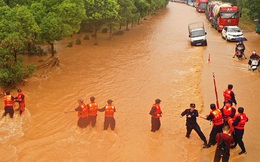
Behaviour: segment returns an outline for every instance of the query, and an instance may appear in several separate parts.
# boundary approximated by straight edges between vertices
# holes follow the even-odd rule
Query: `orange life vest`
[[[228,89],[223,92],[224,100],[225,102],[232,99],[231,94],[233,91]]]
[[[97,116],[97,114],[98,104],[94,102],[95,103],[89,103],[88,106],[89,112],[89,116]]]
[[[113,105],[108,105],[106,106],[105,107],[105,117],[113,117],[114,116],[115,108]]]
[[[156,104],[154,104],[153,107],[156,107],[155,116],[151,116],[154,118],[160,118],[161,116],[162,111],[161,110],[160,106]],[[157,115],[158,113],[159,115],[160,116]]]
[[[19,92],[21,93],[18,93],[17,99],[19,100],[19,109],[23,111],[24,109],[25,111],[25,96],[22,94],[24,93]],[[22,100],[22,97],[23,95],[24,97]],[[21,100],[21,101],[20,102],[20,100]]]
[[[241,130],[243,130],[248,118],[247,117],[245,113],[241,114],[237,114],[234,118],[235,120],[239,115],[240,117],[240,121],[237,126],[234,126],[234,128]]]
[[[79,118],[83,118],[88,116],[88,111],[87,106],[83,103],[78,106],[82,108],[79,112],[78,110],[78,116]]]
[[[223,109],[223,116],[226,117],[230,117],[230,116],[232,113],[232,107],[228,107],[224,106]]]
[[[13,106],[14,104],[14,100],[12,100],[12,96],[10,95],[6,95],[4,98],[4,102],[5,106]]]
[[[212,111],[211,112],[214,116],[213,120],[212,118],[213,125],[219,125],[223,124],[223,119],[221,111],[218,109]]]

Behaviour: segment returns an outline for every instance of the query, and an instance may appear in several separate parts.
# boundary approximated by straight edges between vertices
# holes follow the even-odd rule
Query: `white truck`
[[[188,25],[188,27],[189,35],[191,43],[192,46],[203,45],[203,46],[207,46],[207,42],[206,37],[207,32],[205,32],[204,23],[202,22],[195,22]]]

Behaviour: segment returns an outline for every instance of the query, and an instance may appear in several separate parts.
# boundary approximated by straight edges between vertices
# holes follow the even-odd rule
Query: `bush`
[[[107,33],[108,32],[108,28],[103,28],[102,31],[102,33]]]
[[[79,45],[81,44],[81,39],[79,37],[76,41],[76,44]]]
[[[69,42],[67,46],[68,47],[72,47],[73,46],[73,42]]]
[[[40,46],[31,46],[30,50],[28,52],[29,55],[35,55],[42,56],[47,55],[47,51],[46,53]]]
[[[13,88],[19,83],[28,75],[33,73],[32,67],[31,66],[29,71],[26,71],[24,67],[22,65],[22,59],[19,57],[16,62],[12,61],[5,62],[7,61],[5,60],[1,60],[1,64],[6,66],[2,66],[0,69],[0,86],[6,88],[8,87]]]
[[[25,72],[23,77],[24,79],[27,78],[31,77],[31,76],[37,69],[37,67],[35,65],[31,64],[30,64],[26,67]]]
[[[85,35],[84,38],[84,40],[89,40],[89,35]]]

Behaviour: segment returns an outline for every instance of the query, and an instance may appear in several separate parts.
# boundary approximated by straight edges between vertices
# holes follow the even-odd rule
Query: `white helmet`
[[[252,54],[256,54],[256,53],[255,49],[252,53]]]

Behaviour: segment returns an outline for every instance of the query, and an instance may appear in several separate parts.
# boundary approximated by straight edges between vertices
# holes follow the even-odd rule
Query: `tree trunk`
[[[126,31],[129,31],[128,25],[130,24],[128,23],[130,22],[126,21]]]
[[[109,39],[113,38],[112,37],[112,32],[113,28],[112,25],[109,25]]]
[[[30,54],[31,52],[31,43],[29,42],[27,47],[28,49],[27,50],[27,54]]]
[[[54,43],[50,43],[51,47],[51,52],[53,58],[55,53],[54,48]]]
[[[109,25],[109,33],[112,34],[112,25]]]
[[[98,32],[97,28],[95,28],[94,35],[95,36],[95,40],[94,45],[98,45],[97,38],[97,30]]]
[[[120,32],[122,28],[122,23],[120,23],[119,30]]]
[[[15,60],[13,61],[17,62],[17,52],[18,51],[14,50],[14,58]]]

